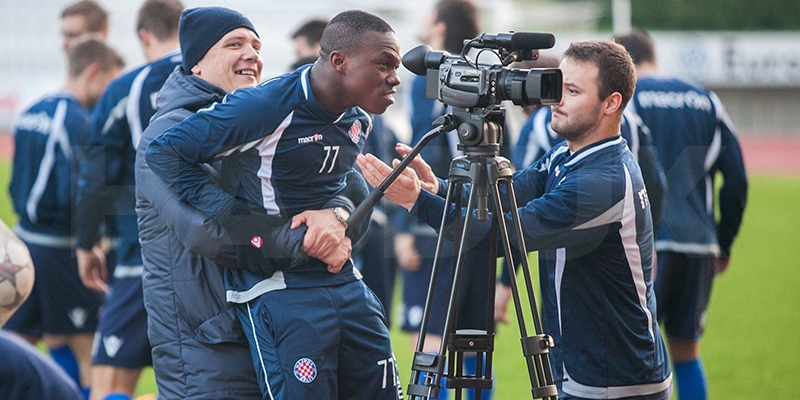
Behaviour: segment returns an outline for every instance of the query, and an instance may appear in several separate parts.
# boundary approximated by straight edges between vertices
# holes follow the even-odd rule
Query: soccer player
[[[658,315],[664,325],[676,377],[678,397],[682,400],[705,399],[707,394],[706,381],[699,353],[699,342],[704,330],[707,308],[715,275],[725,272],[729,264],[731,247],[740,226],[747,196],[747,179],[741,152],[733,125],[718,97],[713,93],[691,82],[661,75],[656,61],[653,42],[647,32],[636,30],[614,38],[627,49],[636,64],[637,76],[636,92],[629,106],[651,129],[659,159],[666,172],[668,188],[664,202],[663,216],[655,244],[658,255],[658,273],[656,277],[656,292],[658,300]],[[719,220],[714,215],[716,173],[721,173],[723,182],[718,192]]]
[[[296,59],[303,59],[311,57],[315,59],[320,56],[320,51],[321,47],[320,42],[323,32],[328,23],[328,19],[318,18],[308,20],[304,23],[291,35],[295,47]]]
[[[635,78],[633,63],[622,46],[609,41],[573,42],[565,52],[560,67],[563,73],[563,95],[560,104],[553,106],[552,128],[567,140],[557,145],[527,169],[515,173],[513,182],[525,243],[528,249],[539,251],[540,285],[543,299],[542,310],[545,332],[553,337],[555,345],[550,354],[555,380],[568,379],[559,384],[559,399],[637,398],[667,400],[671,394],[671,376],[665,348],[656,319],[656,306],[652,283],[653,234],[649,203],[639,167],[619,133],[622,113],[634,90]],[[402,206],[432,226],[439,226],[446,205],[441,190],[444,186],[424,163],[416,160],[417,175],[414,170],[406,170],[385,193],[388,199]],[[371,155],[358,157],[358,163],[370,185],[379,185],[391,170]],[[473,222],[474,239],[483,238],[478,245],[488,249],[491,222]],[[504,219],[511,225],[510,213]]]
[[[399,44],[391,27],[379,17],[362,11],[344,11],[332,19],[321,38],[321,57],[314,63],[250,89],[242,89],[228,95],[225,102],[195,114],[153,140],[145,152],[148,164],[180,197],[233,231],[236,217],[251,213],[290,218],[303,211],[320,209],[344,189],[345,178],[372,127],[369,113],[382,114],[394,101],[395,86],[401,84],[396,71],[400,64]],[[261,388],[265,398],[302,398],[399,399],[401,392],[383,311],[377,297],[362,283],[349,258],[352,241],[344,236],[348,214],[339,206],[330,211],[339,219],[336,244],[296,267],[283,262],[275,272],[226,269],[227,299],[234,304],[247,336]],[[221,157],[227,186],[238,188],[238,199],[209,184],[202,164]],[[254,229],[249,237],[253,247],[262,247],[264,238]]]
[[[105,41],[108,31],[108,14],[97,2],[90,0],[83,0],[72,4],[63,9],[61,14],[60,27],[62,39],[62,47],[65,53],[75,44],[81,40],[89,38]]]
[[[145,57],[149,63],[133,70],[112,81],[100,99],[93,113],[88,147],[79,171],[76,220],[78,242],[77,257],[82,280],[87,287],[107,294],[96,336],[96,353],[93,360],[92,399],[100,399],[112,394],[121,398],[132,396],[142,368],[151,365],[150,345],[147,338],[147,320],[142,298],[141,275],[142,265],[134,203],[134,161],[136,145],[155,110],[154,98],[167,77],[181,61],[177,34],[178,23],[183,6],[178,0],[146,0],[138,11],[136,27]],[[116,251],[117,263],[109,285],[104,257],[94,250],[101,238],[100,228],[106,216],[113,216],[119,236]]]
[[[32,296],[9,321],[6,329],[16,332],[33,344],[42,339],[54,358],[87,392],[91,381],[90,369],[93,332],[97,326],[102,297],[82,286],[77,270],[73,233],[74,203],[77,159],[80,147],[86,144],[90,116],[87,108],[94,106],[106,86],[122,70],[124,63],[116,52],[100,41],[88,39],[73,46],[68,53],[68,77],[63,86],[25,111],[12,125],[15,147],[10,193],[20,223],[13,230],[27,245],[35,264],[37,277]]]
[[[392,302],[396,271],[396,265],[392,243],[394,236],[394,231],[390,223],[399,208],[391,203],[381,201],[373,210],[369,228],[365,236],[353,250],[351,254],[355,265],[361,273],[363,281],[378,297],[386,313],[387,322],[390,321]],[[306,64],[313,63],[319,58],[320,40],[328,20],[317,18],[308,21],[298,28],[292,36],[298,58],[290,69],[294,70]],[[368,151],[379,156],[384,161],[397,157],[393,147],[398,141],[394,132],[384,121],[381,115],[372,115],[373,128],[365,143],[363,151]]]
[[[81,400],[83,397],[76,384],[65,372],[50,359],[46,358],[40,350],[11,333],[0,331],[0,353],[4,358],[4,362],[0,363],[0,398],[7,399],[50,399]],[[16,299],[11,303],[4,303],[0,309],[0,328],[30,294],[33,282],[23,282],[19,277],[23,274],[33,274],[35,271],[24,271],[19,268],[33,268],[33,264],[23,265],[20,260],[26,258],[31,261],[25,245],[0,219],[0,247],[5,251],[21,251],[26,254],[19,254],[18,264],[13,263],[8,254],[0,260],[0,299]]]

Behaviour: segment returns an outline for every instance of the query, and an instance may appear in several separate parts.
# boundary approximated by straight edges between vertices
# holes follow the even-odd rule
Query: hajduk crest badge
[[[305,383],[311,383],[316,377],[317,373],[317,369],[315,363],[311,359],[307,358],[300,358],[296,363],[294,367],[294,375],[300,382]]]
[[[358,143],[362,127],[360,120],[355,120],[349,129],[348,133],[349,133],[350,138],[354,143]]]

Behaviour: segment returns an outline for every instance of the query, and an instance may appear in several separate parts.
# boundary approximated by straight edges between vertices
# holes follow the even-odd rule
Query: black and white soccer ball
[[[34,281],[34,267],[27,247],[7,229],[0,229],[0,325],[2,325],[27,298],[31,291]]]

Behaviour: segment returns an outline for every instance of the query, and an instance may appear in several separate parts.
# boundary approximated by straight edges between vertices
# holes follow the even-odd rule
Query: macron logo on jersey
[[[255,236],[251,238],[251,244],[254,248],[259,249],[262,247],[263,242],[261,237],[259,236]]]
[[[313,134],[315,135],[304,137],[298,138],[298,144],[302,144],[320,141],[324,139],[322,134]]]
[[[688,108],[707,112],[711,112],[712,108],[711,102],[709,98],[695,91],[691,90],[686,92],[676,92],[672,91],[668,92],[658,91],[644,91],[638,94],[637,97],[641,108],[645,109],[649,108],[676,109]]]

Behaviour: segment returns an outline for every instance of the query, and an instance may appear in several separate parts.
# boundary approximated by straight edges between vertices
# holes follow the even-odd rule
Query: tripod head
[[[487,107],[478,107],[466,108],[454,107],[452,114],[457,124],[457,129],[458,137],[460,142],[459,149],[463,151],[468,155],[481,156],[497,156],[502,145],[505,120],[505,108],[494,105]]]

